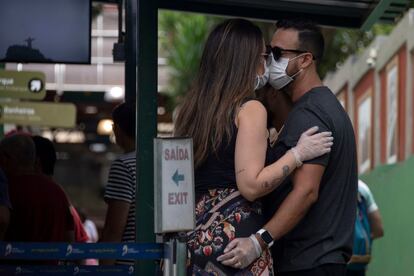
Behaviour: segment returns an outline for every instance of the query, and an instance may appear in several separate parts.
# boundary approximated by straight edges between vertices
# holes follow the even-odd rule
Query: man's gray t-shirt
[[[273,150],[274,161],[281,157],[287,150],[296,145],[302,133],[313,126],[318,126],[320,131],[333,131],[334,143],[331,153],[303,163],[308,164],[318,164],[324,166],[325,170],[320,185],[318,199],[298,225],[280,240],[276,242],[272,249],[276,271],[283,272],[311,269],[324,264],[346,264],[352,254],[353,234],[356,210],[357,196],[357,164],[355,138],[351,122],[347,114],[332,92],[326,87],[317,87],[309,91],[297,101],[289,115],[284,128]],[[263,199],[265,216],[270,219],[291,190],[292,182],[288,178],[278,189]]]

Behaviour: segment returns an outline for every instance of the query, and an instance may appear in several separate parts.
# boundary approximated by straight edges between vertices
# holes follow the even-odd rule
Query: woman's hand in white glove
[[[323,155],[330,152],[333,142],[332,132],[324,132],[316,133],[320,129],[316,126],[309,129],[302,134],[296,146],[292,150],[293,154],[294,154],[299,166],[303,161],[311,160],[315,158]]]
[[[245,238],[238,238],[231,241],[224,250],[224,254],[218,257],[217,260],[218,261],[225,265],[233,267],[233,268],[242,269],[248,266],[256,260],[256,259],[260,257],[262,250],[258,241],[254,234],[249,237]]]

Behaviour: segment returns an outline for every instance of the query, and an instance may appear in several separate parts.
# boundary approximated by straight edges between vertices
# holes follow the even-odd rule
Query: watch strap
[[[269,248],[274,244],[274,240],[270,233],[266,230],[264,229],[259,229],[261,230],[257,231],[257,234],[259,234],[261,238],[267,246]]]

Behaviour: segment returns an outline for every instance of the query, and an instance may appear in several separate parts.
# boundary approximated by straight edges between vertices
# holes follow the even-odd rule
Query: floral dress
[[[194,231],[188,233],[188,243],[189,257],[188,275],[273,275],[272,264],[272,259],[268,250],[264,251],[260,258],[244,269],[236,269],[223,265],[215,259],[224,253],[222,252],[229,242],[238,237],[247,237],[261,228],[264,222],[262,216],[260,203],[256,202],[253,203],[248,201],[241,196],[237,189],[227,189],[213,189],[198,197],[196,204],[196,227]]]

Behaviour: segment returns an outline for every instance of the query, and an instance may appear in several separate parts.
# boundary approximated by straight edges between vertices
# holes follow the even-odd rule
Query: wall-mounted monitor
[[[0,62],[43,63],[69,63],[86,64],[90,63],[91,41],[91,0],[0,0]]]

